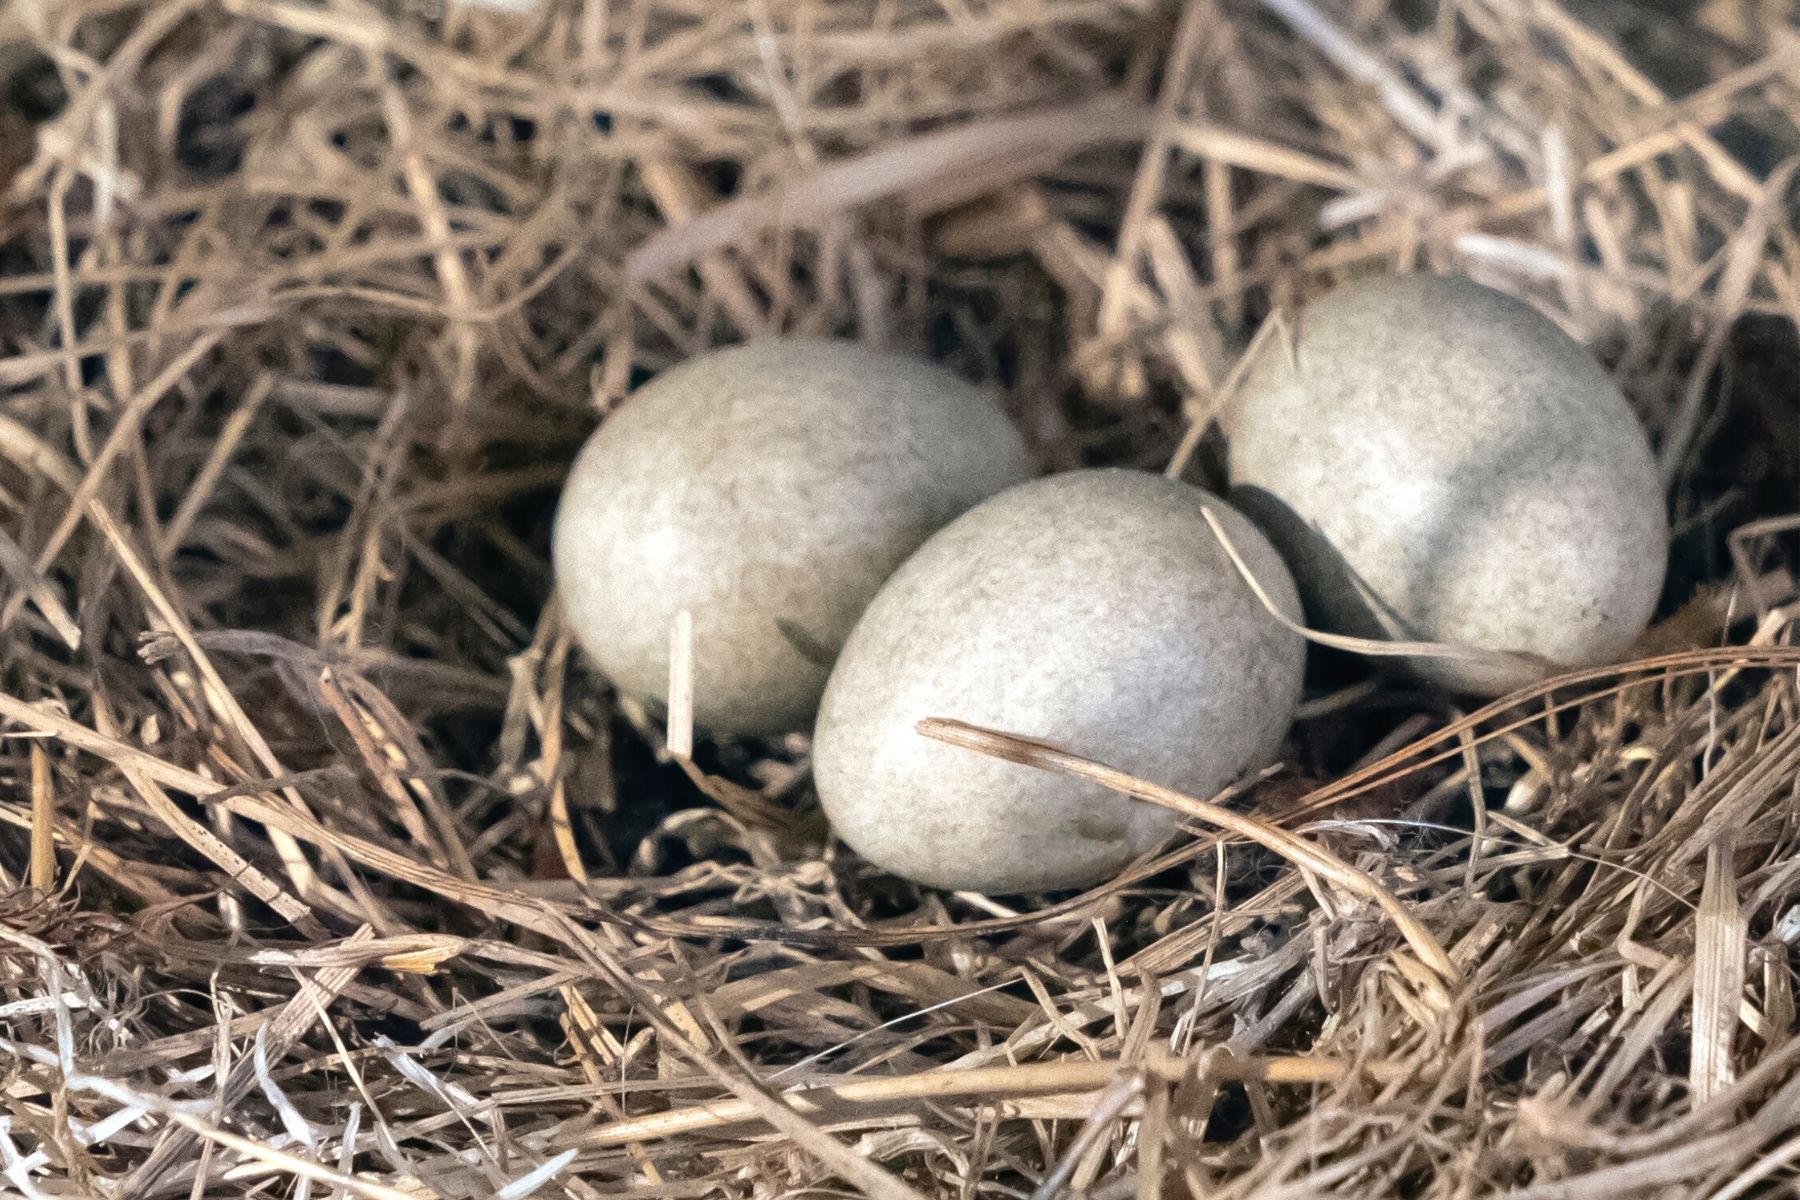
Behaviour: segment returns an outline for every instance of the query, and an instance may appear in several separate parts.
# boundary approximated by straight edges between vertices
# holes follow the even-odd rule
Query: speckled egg
[[[1300,311],[1288,337],[1269,340],[1225,415],[1233,501],[1260,523],[1292,566],[1315,621],[1357,636],[1456,644],[1535,657],[1521,659],[1416,657],[1402,660],[1414,673],[1451,690],[1492,696],[1532,682],[1558,665],[1590,665],[1613,660],[1643,631],[1657,600],[1665,568],[1668,532],[1658,478],[1644,430],[1618,388],[1596,360],[1548,319],[1520,301],[1463,278],[1414,275],[1374,278],[1342,286]]]
[[[641,698],[666,703],[672,628],[682,609],[693,614],[696,724],[722,734],[770,734],[803,729],[812,717],[832,663],[855,622],[890,573],[932,533],[975,503],[1032,475],[1034,467],[1017,431],[990,397],[935,366],[843,341],[766,340],[713,352],[664,372],[639,389],[603,422],[577,458],[565,486],[554,528],[553,561],[565,615],[576,641],[620,689]]]
[[[1019,485],[985,501],[934,535],[883,587],[846,644],[821,703],[814,744],[815,777],[826,814],[843,841],[876,865],[926,885],[1004,894],[1077,886],[1106,877],[1171,833],[1180,819],[1168,810],[1080,781],[927,739],[914,728],[923,717],[950,718],[1037,739],[1203,798],[1274,757],[1291,722],[1301,687],[1305,644],[1266,610],[1234,567],[1203,513],[1209,507],[1267,595],[1292,617],[1301,611],[1293,582],[1272,547],[1241,514],[1201,490],[1140,471],[1077,470]]]

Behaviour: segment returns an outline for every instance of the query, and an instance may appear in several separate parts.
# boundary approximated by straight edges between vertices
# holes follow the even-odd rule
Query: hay
[[[858,1193],[882,1197],[1753,1196],[1792,1182],[1800,1145],[1794,949],[1800,930],[1800,740],[1794,636],[1800,250],[1791,177],[1800,148],[1800,43],[1782,0],[1653,7],[1529,0],[1381,7],[1298,0],[795,3],[202,0],[17,0],[1,9],[0,562],[0,719],[0,1191],[8,1195],[446,1197]],[[546,525],[562,471],[597,415],[646,375],[715,343],[778,330],[845,334],[919,351],[996,384],[1048,461],[1217,467],[1208,417],[1261,322],[1348,271],[1456,267],[1538,303],[1613,365],[1657,440],[1678,531],[1665,616],[1630,667],[1588,673],[1468,714],[1328,653],[1282,770],[1249,786],[1228,844],[1201,830],[1100,889],[1025,906],[911,890],[829,846],[806,792],[804,745],[709,746],[673,762],[643,715],[613,700],[547,613]],[[955,729],[963,744],[1141,788],[1077,757]],[[1161,797],[1205,820],[1204,798]]]

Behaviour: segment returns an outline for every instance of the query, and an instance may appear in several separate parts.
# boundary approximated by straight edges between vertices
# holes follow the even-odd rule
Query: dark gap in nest
[[[337,346],[328,344],[315,344],[308,347],[308,361],[305,365],[306,375],[323,383],[355,387],[373,387],[382,381],[371,367],[358,362]]]
[[[628,389],[634,391],[648,383],[657,373],[654,369],[645,364],[634,362],[628,375],[627,385]],[[601,361],[597,356],[596,365]]]
[[[449,208],[447,215],[453,228],[469,222],[457,220],[458,210],[472,210],[478,212],[505,215],[511,211],[501,191],[478,176],[469,172],[446,170],[437,179],[437,195]]]
[[[30,123],[37,124],[49,121],[61,114],[68,102],[68,93],[53,59],[34,48],[26,47],[7,47],[4,82],[0,102]]]
[[[465,771],[477,771],[492,768],[490,748],[497,744],[502,730],[502,713],[483,707],[468,706],[430,719],[421,730],[421,742],[431,760]],[[451,793],[457,789],[446,787]]]
[[[306,214],[327,225],[337,226],[343,222],[350,209],[346,202],[332,198],[318,198],[306,201],[303,210]],[[269,219],[271,225],[285,223],[290,219],[284,209],[271,209]]]
[[[713,158],[700,161],[693,170],[718,199],[728,199],[738,194],[743,174],[742,163],[726,158]]]
[[[996,335],[982,344],[995,370],[992,381],[1009,390],[1017,382],[1016,369],[1019,350],[1016,331],[1001,331],[998,327],[1004,313],[1001,297],[989,290],[955,289],[935,284],[927,289],[928,303],[933,312],[926,329],[926,352],[928,357],[943,364],[964,367],[964,374],[975,350],[968,335],[975,329],[985,333],[991,330]]]
[[[1800,131],[1785,123],[1787,116],[1776,104],[1764,101],[1729,114],[1714,130],[1715,139],[1760,181],[1766,182],[1782,164],[1800,153]]]
[[[359,1005],[351,1013],[351,1024],[363,1042],[368,1043],[382,1037],[400,1046],[413,1046],[424,1040],[426,1032],[418,1021],[396,1011],[372,1011],[369,1006]],[[400,985],[394,982],[388,990],[399,990]]]
[[[256,93],[239,80],[229,75],[219,75],[207,80],[188,95],[182,104],[177,117],[175,157],[179,164],[201,179],[217,179],[235,172],[241,164],[247,142],[237,123],[256,107]]]
[[[1203,1140],[1204,1144],[1231,1144],[1255,1128],[1255,1113],[1243,1084],[1238,1082],[1227,1082],[1221,1086],[1209,1112],[1205,1116],[1205,1126]]]
[[[1720,704],[1740,705],[1749,703],[1762,693],[1764,681],[1754,678],[1753,673],[1749,675],[1742,674],[1722,680],[1713,680],[1713,688]],[[1703,773],[1703,757],[1707,750],[1706,745],[1697,749],[1693,761],[1697,772],[1696,779]]]
[[[48,320],[51,312],[51,298],[48,292],[35,292],[7,298],[7,302],[0,305],[0,339],[10,346],[24,339],[38,336]],[[36,271],[42,260],[41,247],[35,246],[25,234],[0,240],[0,278],[16,278]]]
[[[922,915],[921,892],[918,887],[846,856],[840,856],[840,875],[855,882],[843,889],[853,900],[858,917],[869,925],[917,923]],[[893,961],[914,961],[926,959],[930,954],[921,943],[907,942],[882,949],[883,957]],[[952,902],[952,911],[959,907]]]
[[[691,77],[686,85],[701,94],[728,104],[749,108],[757,107],[759,98],[746,89],[733,74],[725,72],[714,72]]]
[[[1430,815],[1428,819],[1435,823],[1461,829],[1473,829],[1476,815],[1474,800],[1466,787],[1460,787],[1448,796],[1439,810]],[[1484,804],[1497,809],[1504,798],[1504,791],[1497,793],[1492,789],[1485,786],[1481,789]],[[1422,835],[1430,831],[1419,831]]]
[[[5,106],[33,125],[55,120],[68,105],[68,93],[53,61],[32,49],[23,63],[18,63],[5,82]]]
[[[671,817],[684,811],[719,808],[672,762],[661,759],[631,723],[615,715],[610,726],[610,756],[604,764],[585,757],[579,758],[570,783],[574,787],[591,771],[610,770],[614,799],[608,811],[587,808],[588,819],[578,827],[578,844],[597,849],[604,860],[626,865],[649,855],[659,875],[672,875],[703,860],[745,866],[749,861],[741,850],[716,838],[710,831],[673,831],[662,828]],[[702,772],[753,790],[761,786],[752,768],[779,758],[766,743],[700,740],[695,749],[694,762]],[[754,908],[741,908],[736,915],[757,919],[775,919],[775,912],[759,901]],[[695,853],[692,840],[698,837],[715,847],[706,854]],[[683,899],[691,904],[709,898],[711,893],[686,892]],[[572,752],[582,756],[591,755],[591,749],[576,747]],[[580,808],[579,794],[571,802]]]
[[[387,132],[379,119],[371,114],[334,127],[328,137],[329,142],[357,167],[366,170],[379,170],[383,166],[387,152],[384,141]]]
[[[1793,396],[1794,362],[1800,358],[1800,338],[1791,322],[1777,317],[1747,314],[1733,324],[1719,376],[1712,384],[1720,401],[1691,477],[1697,507],[1716,509],[1702,525],[1704,557],[1690,569],[1714,579],[1731,569],[1724,542],[1731,529],[1758,513],[1791,512],[1800,493],[1800,405]],[[1674,561],[1685,564],[1698,557],[1693,546],[1678,544]]]

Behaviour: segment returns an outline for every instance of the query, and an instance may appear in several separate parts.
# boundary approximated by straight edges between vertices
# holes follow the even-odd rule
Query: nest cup
[[[86,2],[0,5],[0,1038],[0,1192],[37,1196],[783,1196],[824,1191],[899,1200],[1168,1196],[1755,1195],[1791,1174],[1795,1105],[1796,456],[1793,31],[1777,6],[1471,2],[1432,10],[1316,1],[797,4]],[[1674,537],[1651,630],[1620,658],[1477,706],[1328,647],[1313,654],[1300,716],[1273,769],[1229,796],[1187,795],[1066,746],[930,724],[943,752],[991,756],[1176,812],[1183,828],[1086,890],[997,897],[910,886],[832,841],[819,815],[805,737],[676,739],[593,670],[549,605],[552,512],[580,445],[642,386],[719,346],[775,336],[852,340],[934,364],[991,393],[1049,471],[1120,466],[1225,487],[1219,415],[1250,353],[1306,301],[1353,277],[1460,272],[1532,305],[1597,357],[1648,434]]]

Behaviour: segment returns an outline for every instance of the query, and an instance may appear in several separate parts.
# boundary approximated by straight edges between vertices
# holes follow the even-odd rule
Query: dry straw
[[[805,1192],[927,1198],[1759,1196],[1789,1186],[1800,1163],[1800,1057],[1793,963],[1800,936],[1796,353],[1800,40],[1783,3],[1458,0],[1430,7],[1307,0],[744,0],[17,0],[0,6],[0,578],[0,1194],[30,1197],[771,1197]],[[777,331],[844,334],[917,351],[994,384],[1051,465],[1113,461],[1216,481],[1216,414],[1258,330],[1346,272],[1457,268],[1531,300],[1604,356],[1655,435],[1677,534],[1667,616],[1627,665],[1576,674],[1468,713],[1329,650],[1283,764],[1224,799],[1179,796],[1060,748],[938,721],[934,734],[1176,807],[1195,827],[1102,887],[1028,902],[912,890],[831,846],[809,799],[804,742],[720,747],[611,696],[555,620],[543,547],[555,487],[581,438],[644,375],[721,342]]]

